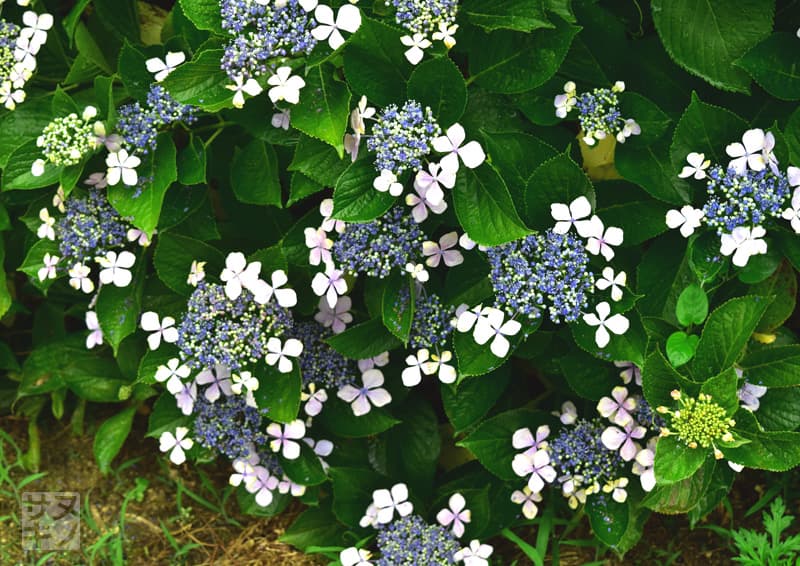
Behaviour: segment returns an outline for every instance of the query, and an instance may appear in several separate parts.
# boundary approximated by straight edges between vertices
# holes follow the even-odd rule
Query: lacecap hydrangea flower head
[[[0,103],[8,110],[14,111],[18,104],[23,103],[26,99],[25,85],[31,78],[37,67],[37,55],[46,42],[48,34],[54,23],[53,15],[46,13],[39,14],[30,10],[23,12],[21,20],[21,26],[0,18]]]
[[[477,344],[490,344],[490,349],[497,357],[505,357],[511,349],[509,338],[518,335],[522,329],[521,322],[536,326],[541,320],[544,312],[554,324],[571,323],[581,320],[589,326],[596,327],[595,340],[598,347],[603,348],[608,345],[612,334],[624,334],[629,328],[629,320],[621,313],[612,314],[609,301],[594,301],[595,312],[591,312],[590,304],[598,289],[602,294],[607,291],[613,303],[622,300],[626,276],[624,272],[615,273],[612,267],[607,266],[598,275],[590,264],[593,255],[608,261],[615,257],[614,247],[623,243],[624,233],[619,227],[606,227],[600,218],[592,213],[591,203],[582,195],[569,204],[557,203],[551,205],[551,214],[555,222],[553,228],[502,245],[484,248],[490,267],[489,279],[494,293],[494,304],[461,305],[457,311],[456,329],[460,332],[472,332]]]
[[[590,92],[578,93],[575,82],[570,81],[564,84],[564,93],[556,96],[554,102],[557,117],[564,118],[573,111],[577,111],[583,140],[587,145],[592,146],[599,140],[603,140],[609,135],[615,137],[618,143],[625,143],[626,139],[632,135],[637,135],[641,134],[641,128],[633,118],[623,118],[619,105],[618,94],[625,90],[625,83],[619,80],[610,88],[595,88]]]
[[[730,143],[725,149],[731,160],[726,164],[712,164],[703,153],[691,152],[687,157],[687,163],[678,176],[687,179],[692,178],[706,183],[706,200],[702,207],[696,208],[690,204],[667,212],[666,223],[669,228],[679,229],[681,235],[687,238],[703,225],[711,227],[720,238],[720,253],[724,256],[731,256],[734,266],[744,267],[752,256],[767,253],[768,247],[766,226],[773,225],[781,218],[788,221],[795,233],[800,233],[800,169],[790,165],[785,171],[781,170],[774,152],[775,140],[773,133],[759,129],[751,129],[744,133],[741,142]]]
[[[286,285],[288,279],[282,270],[275,270],[267,280],[261,279],[261,263],[248,260],[241,252],[231,252],[217,280],[207,277],[202,259],[193,262],[187,281],[195,288],[187,303],[186,311],[180,320],[148,311],[141,316],[141,328],[148,333],[148,345],[153,351],[165,344],[177,349],[177,355],[158,367],[154,377],[174,396],[177,407],[186,416],[192,418],[191,429],[162,432],[162,451],[170,453],[170,458],[176,465],[185,461],[185,451],[197,446],[231,459],[234,471],[229,482],[245,489],[261,507],[271,505],[275,493],[301,496],[306,488],[288,477],[281,466],[281,459],[294,460],[300,456],[304,443],[320,458],[329,454],[334,447],[328,440],[316,440],[306,435],[312,418],[320,412],[306,409],[309,420],[296,419],[287,423],[269,422],[269,408],[259,393],[268,390],[271,372],[287,373],[301,369],[318,405],[325,402],[311,381],[325,385],[348,379],[349,366],[319,348],[320,327],[316,322],[295,324],[290,309],[298,303],[296,293]],[[312,350],[311,360],[299,362],[307,343]],[[183,443],[177,441],[180,432]]]

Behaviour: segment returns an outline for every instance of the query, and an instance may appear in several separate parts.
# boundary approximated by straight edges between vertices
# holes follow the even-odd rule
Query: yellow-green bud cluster
[[[736,425],[734,420],[728,418],[725,409],[713,401],[711,396],[701,393],[696,398],[683,396],[679,391],[672,391],[672,397],[679,403],[679,409],[674,412],[660,406],[659,412],[671,414],[671,421],[668,434],[676,434],[681,441],[691,448],[700,447],[704,448],[713,447],[717,458],[721,458],[722,454],[714,444],[718,442],[729,442],[734,440],[730,428]]]
[[[37,140],[37,146],[41,147],[45,158],[57,166],[69,166],[79,163],[82,157],[97,147],[97,138],[93,126],[87,119],[83,119],[74,112],[64,117],[57,117],[45,127],[42,133]]]

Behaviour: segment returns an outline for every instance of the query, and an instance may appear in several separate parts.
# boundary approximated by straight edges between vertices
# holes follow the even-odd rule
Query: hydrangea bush
[[[650,513],[687,514],[694,523],[719,505],[744,467],[781,472],[800,465],[800,350],[795,312],[800,261],[800,150],[799,7],[790,2],[744,2],[735,12],[723,1],[657,0],[636,7],[593,1],[361,0],[181,0],[177,2],[0,0],[0,146],[1,314],[4,405],[35,422],[46,413],[80,422],[91,403],[108,403],[119,409],[96,428],[95,457],[107,472],[140,413],[147,414],[147,439],[176,466],[203,466],[218,460],[230,469],[229,485],[244,512],[273,517],[296,498],[306,507],[282,538],[301,550],[320,551],[344,566],[505,563],[491,539],[503,534],[541,563],[542,543],[521,544],[540,515],[571,517],[582,510],[597,540],[622,555],[638,543]]]

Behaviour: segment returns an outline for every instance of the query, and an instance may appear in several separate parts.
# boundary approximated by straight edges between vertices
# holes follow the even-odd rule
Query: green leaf
[[[370,103],[383,106],[393,103],[402,103],[406,98],[406,84],[409,74],[409,65],[403,53],[405,49],[400,41],[403,32],[366,16],[362,16],[362,24],[349,40],[343,52],[344,72],[349,84],[356,96],[365,95]]]
[[[350,111],[350,100],[351,96],[346,84],[334,78],[334,70],[332,66],[320,65],[309,70],[305,78],[306,84],[301,93],[300,102],[291,109],[291,125],[309,136],[319,139],[333,147],[341,158],[344,152],[343,140]]]
[[[699,447],[693,449],[689,447],[675,436],[660,437],[656,445],[655,468],[656,481],[660,486],[678,482],[692,476],[703,464],[710,454],[710,450]]]
[[[300,485],[309,486],[319,485],[327,480],[327,478],[318,457],[314,452],[312,448],[303,442],[300,442],[301,452],[299,457],[293,460],[289,460],[281,455],[279,458],[281,468],[292,481]]]
[[[387,455],[387,468],[392,471],[391,476],[404,478],[412,490],[427,500],[432,493],[433,483],[441,447],[438,418],[430,402],[421,397],[411,396],[404,404],[396,409],[396,415],[401,419],[401,423],[386,432],[386,441],[389,448]]]
[[[594,209],[595,203],[595,192],[592,183],[580,167],[565,153],[552,158],[541,164],[533,173],[528,180],[525,194],[525,220],[528,225],[537,230],[543,230],[552,227],[554,221],[550,213],[550,205],[556,203],[568,204],[580,196],[586,196]]]
[[[296,203],[325,189],[323,186],[300,172],[296,172],[292,174],[290,181],[290,192],[286,206],[289,207]]]
[[[481,86],[490,91],[508,94],[519,93],[533,89],[543,84],[553,76],[564,59],[575,36],[582,28],[572,25],[558,17],[554,17],[554,29],[540,29],[536,33],[528,34],[502,30],[486,34],[476,30],[469,41],[470,55],[469,61],[470,83],[475,80]],[[483,2],[484,6],[491,5]]]
[[[670,149],[670,156],[673,173],[676,177],[685,164],[687,155],[691,152],[701,152],[714,163],[727,163],[729,159],[724,150],[727,145],[741,138],[742,133],[747,129],[747,124],[740,117],[726,109],[702,102],[694,91],[690,103],[684,112],[676,127]],[[684,180],[672,181],[683,187],[690,187],[689,183]]]
[[[354,529],[359,527],[359,523],[367,507],[372,502],[372,492],[377,489],[390,488],[392,484],[389,480],[371,470],[360,468],[332,467],[329,472],[332,481],[333,497],[333,511],[339,521]]]
[[[704,232],[697,237],[689,240],[687,258],[689,267],[695,275],[698,281],[705,283],[713,280],[727,264],[720,256],[718,252],[720,243],[719,236],[713,232]]]
[[[622,228],[624,232],[624,241],[622,245],[626,247],[640,244],[668,230],[665,221],[666,212],[670,207],[664,204],[651,200],[638,200],[609,206],[597,210],[597,214],[603,221],[606,226],[616,226]]]
[[[259,387],[253,394],[259,408],[267,409],[269,418],[274,421],[288,423],[297,418],[300,406],[300,400],[302,385],[302,381],[299,363],[294,361],[292,371],[286,373],[282,373],[272,366],[264,366],[254,374],[259,380]]]
[[[300,172],[321,185],[328,187],[333,187],[343,172],[350,166],[351,162],[340,158],[336,151],[329,145],[315,138],[305,135],[301,135],[297,145],[293,159],[289,165],[287,170]]]
[[[280,537],[279,541],[293,546],[305,552],[309,547],[330,546],[339,545],[345,528],[337,521],[330,508],[330,504],[326,506],[306,508],[285,531]]]
[[[36,159],[43,158],[42,151],[36,144],[36,140],[31,140],[18,147],[9,157],[7,164],[2,172],[2,191],[35,189],[52,185],[58,182],[60,178],[62,167],[57,167],[47,161],[43,175],[36,177],[31,174],[31,166]]]
[[[511,372],[508,366],[503,366],[491,374],[471,379],[464,379],[456,386],[441,384],[441,394],[445,412],[456,433],[463,431],[474,425],[489,412],[496,402],[504,393],[511,378]]]
[[[166,132],[158,135],[157,148],[153,154],[149,170],[141,167],[138,173],[140,178],[152,178],[150,182],[146,184],[140,195],[136,196],[136,188],[125,186],[121,183],[108,188],[108,199],[114,207],[122,216],[131,217],[134,226],[151,236],[157,226],[165,193],[171,184],[177,180],[176,155],[176,148],[170,136]]]
[[[84,334],[80,335],[73,334],[34,349],[23,364],[22,380],[18,390],[18,397],[33,395],[49,392],[66,386],[79,397],[94,402],[119,402],[119,388],[129,383],[122,378],[118,367],[113,359],[100,357],[97,352],[86,350]]]
[[[132,45],[125,39],[119,54],[118,65],[118,71],[121,79],[129,94],[141,102],[145,101],[151,85],[153,81],[153,76],[147,71],[145,62],[146,58],[144,54]]]
[[[224,108],[232,107],[233,92],[225,87],[233,83],[221,68],[220,63],[224,53],[223,49],[209,49],[196,54],[193,59],[180,65],[161,83],[174,99],[181,103],[191,105],[210,112],[216,112]]]
[[[736,414],[737,427],[736,432],[744,439],[751,442],[734,448],[724,448],[725,457],[732,461],[748,467],[778,472],[782,472],[800,465],[800,432],[769,432],[761,430],[756,421],[756,417],[748,411],[742,410]],[[749,430],[743,430],[742,425],[746,425]]]
[[[548,424],[554,419],[546,413],[527,409],[517,409],[502,413],[481,423],[468,437],[456,444],[471,451],[483,466],[489,471],[501,479],[508,481],[517,481],[518,479],[512,468],[511,463],[517,451],[513,447],[510,440],[516,430],[526,427],[533,431],[542,424]]]
[[[352,164],[344,171],[336,182],[333,198],[334,202],[334,214],[335,218],[349,222],[365,222],[375,219],[388,211],[397,199],[386,192],[379,192],[373,188],[372,182],[378,175],[373,166],[368,160],[362,159]]]
[[[734,364],[740,356],[766,309],[772,301],[772,297],[747,296],[730,300],[712,312],[703,330],[692,367],[692,371],[695,376],[706,378],[716,375]]]
[[[6,253],[5,250],[5,239],[0,236],[0,320],[4,316],[9,309],[12,303],[12,298],[7,283],[6,271],[3,268]],[[5,343],[0,343],[0,358],[3,357]],[[10,368],[4,368],[0,363],[0,368],[8,369]]]
[[[529,233],[519,216],[506,186],[503,180],[495,169],[487,163],[475,169],[465,169],[459,173],[453,192],[453,201],[456,214],[462,226],[472,240],[485,246],[496,246],[523,237]]]
[[[100,426],[95,434],[93,445],[93,452],[99,469],[102,474],[107,474],[110,470],[111,463],[119,452],[130,433],[136,410],[136,406],[131,406],[104,421]]]
[[[734,66],[734,62],[762,40],[771,32],[775,3],[771,0],[740,0],[734,10],[726,0],[654,0],[652,4],[653,21],[664,46],[674,61],[687,70],[721,89],[748,93],[750,80],[745,72]]]
[[[766,296],[774,295],[775,299],[766,310],[757,327],[757,332],[767,332],[772,331],[786,322],[795,310],[797,299],[798,284],[796,274],[789,263],[784,262],[774,274],[767,279],[750,287],[748,293],[757,295]],[[749,264],[756,258],[751,258]]]
[[[132,41],[137,42],[141,41],[139,25],[139,15],[136,3],[123,2],[121,3],[117,0],[93,0],[94,9],[101,22],[111,31],[116,35],[120,35]]]
[[[696,284],[692,284],[684,289],[678,298],[676,309],[676,315],[678,320],[682,325],[687,327],[695,324],[699,325],[703,323],[708,315],[709,305],[707,295],[700,286]]]
[[[698,385],[691,382],[672,367],[661,352],[657,350],[650,354],[647,358],[641,372],[643,392],[647,401],[652,407],[665,406],[672,406],[674,402],[670,395],[671,391],[677,389],[694,395]]]
[[[18,269],[28,275],[32,284],[46,293],[47,289],[55,282],[55,279],[46,279],[42,282],[38,276],[38,270],[44,266],[44,256],[47,254],[60,256],[60,251],[57,243],[47,239],[43,239],[35,242],[30,248],[22,264]]]
[[[405,274],[394,273],[388,280],[384,288],[381,311],[384,325],[391,333],[404,343],[408,342],[413,322],[416,300],[415,286],[412,279]]]
[[[644,496],[642,505],[657,512],[667,514],[674,514],[685,513],[698,505],[711,482],[716,465],[716,461],[712,458],[708,458],[703,466],[693,475],[682,481],[662,486],[657,485],[654,490]]]
[[[638,185],[654,198],[673,205],[682,205],[690,200],[688,184],[679,178],[669,158],[669,152],[670,140],[666,137],[650,145],[643,147],[634,142],[616,146],[615,165],[618,172],[625,179]]]
[[[206,182],[206,152],[204,143],[199,137],[191,136],[189,144],[178,153],[177,158],[177,166],[178,180],[181,184],[188,185],[202,184]]]
[[[623,314],[629,321],[629,329],[622,335],[611,334],[610,343],[601,349],[597,346],[595,337],[597,329],[586,324],[582,319],[570,326],[573,337],[578,346],[590,354],[600,359],[609,361],[614,360],[620,360],[631,361],[641,368],[644,362],[647,339],[640,317],[634,309]]]
[[[408,81],[408,98],[415,100],[423,105],[431,108],[433,114],[440,126],[444,129],[456,122],[462,115],[466,106],[467,98],[467,88],[461,73],[454,63],[448,57],[439,57],[423,62],[417,66]]]
[[[14,111],[7,113],[0,118],[0,129],[6,134],[0,137],[0,167],[5,168],[12,153],[27,142],[34,141],[52,119],[51,106],[51,97],[40,97],[28,99]],[[37,152],[41,153],[40,148],[36,147]],[[30,171],[30,162],[26,168]]]
[[[235,149],[230,171],[230,180],[234,193],[239,201],[248,204],[281,206],[281,189],[277,157],[272,146],[257,139],[253,139],[243,147]]]
[[[647,98],[634,92],[627,91],[619,94],[620,105],[625,116],[633,116],[642,129],[641,134],[630,140],[635,140],[637,144],[621,144],[616,147],[618,151],[630,145],[635,145],[639,146],[650,145],[664,136],[673,120],[653,102]]]
[[[796,48],[797,36],[793,33],[775,32],[743,55],[735,64],[745,70],[757,83],[774,97],[784,100],[795,100],[800,99],[800,54]]]
[[[612,389],[620,383],[619,370],[609,363],[600,361],[579,350],[575,350],[557,360],[567,382],[571,389],[581,397],[597,402],[602,397],[607,396]]]
[[[543,0],[497,0],[490,2],[485,2],[481,0],[466,0],[461,9],[468,17],[471,22],[488,30],[507,29],[523,32],[529,32],[542,28],[554,28],[553,24],[549,21],[545,12],[545,6]]]
[[[738,388],[738,376],[734,368],[729,368],[718,375],[706,380],[701,387],[701,393],[708,395],[713,398],[713,402],[725,409],[728,417],[733,416],[739,407]]]
[[[619,544],[627,530],[629,521],[630,503],[619,503],[608,496],[601,498],[597,497],[588,497],[585,509],[594,535],[605,544],[613,548]]]
[[[388,351],[400,346],[399,340],[388,331],[380,319],[375,319],[350,327],[342,333],[329,337],[326,341],[333,349],[346,357],[356,360],[365,359],[376,356],[383,352]]]
[[[221,35],[226,33],[222,26],[222,20],[220,10],[220,3],[216,0],[179,0],[181,9],[185,15],[198,29],[210,31]]]
[[[190,416],[185,416],[177,406],[175,399],[170,393],[164,392],[155,402],[149,417],[148,426],[146,437],[151,438],[158,438],[164,432],[168,431],[174,434],[177,427],[181,426],[190,427],[192,420]]]
[[[508,338],[510,345],[507,355],[501,358],[491,352],[489,343],[481,345],[476,343],[472,333],[454,332],[453,343],[456,357],[458,361],[458,373],[461,378],[472,376],[481,376],[500,368],[513,354],[518,345],[524,341],[526,335],[535,330],[541,322],[537,321],[537,326],[524,327],[517,335]]]
[[[750,383],[761,385],[772,388],[790,387],[800,385],[800,345],[786,345],[754,350],[743,357],[739,363],[744,375]]]
[[[179,294],[186,297],[192,294],[195,288],[188,284],[187,280],[193,261],[206,262],[205,270],[209,273],[217,273],[222,269],[224,262],[222,253],[215,248],[198,240],[170,232],[166,232],[158,236],[153,259],[154,266],[160,280],[168,287]]]
[[[677,368],[687,363],[694,357],[699,339],[698,335],[689,335],[681,331],[676,331],[669,336],[666,343],[666,351],[667,357],[672,365]]]
[[[518,210],[525,210],[525,194],[528,180],[538,166],[547,160],[558,155],[557,151],[551,146],[537,138],[525,133],[489,133],[481,131],[487,153],[492,163],[506,183],[513,200]]]
[[[104,340],[112,346],[115,356],[123,339],[135,332],[138,326],[141,306],[145,269],[143,263],[143,258],[139,258],[138,263],[133,273],[133,281],[126,287],[118,287],[111,285],[105,285],[99,290],[95,309],[103,334]]]
[[[393,418],[385,409],[372,407],[369,413],[358,417],[354,415],[350,405],[336,399],[327,402],[321,414],[314,419],[315,425],[318,421],[322,428],[338,436],[349,438],[359,438],[372,436],[382,433],[401,422],[397,419]]]

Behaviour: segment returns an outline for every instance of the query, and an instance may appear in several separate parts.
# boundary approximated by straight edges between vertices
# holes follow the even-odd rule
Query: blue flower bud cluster
[[[16,24],[0,19],[0,83],[8,80],[17,61],[14,56],[14,50],[20,29]]]
[[[639,425],[644,427],[649,430],[658,433],[662,427],[666,426],[666,423],[662,416],[655,412],[644,397],[637,397],[637,405],[633,415]]]
[[[209,402],[201,392],[194,405],[195,420],[193,437],[204,447],[223,454],[232,459],[247,457],[251,443],[256,446],[267,444],[270,440],[263,431],[266,425],[262,423],[262,416],[268,411],[257,409],[247,405],[244,397],[239,395],[227,396],[223,395],[214,402]]]
[[[608,88],[596,88],[590,92],[581,93],[577,98],[575,106],[579,113],[578,120],[585,135],[591,135],[597,132],[603,132],[615,135],[622,131],[625,125],[625,121],[618,106],[619,102],[617,92]]]
[[[503,309],[510,315],[521,313],[532,319],[539,318],[541,309],[547,309],[551,320],[555,323],[576,321],[588,304],[588,294],[594,291],[594,275],[588,269],[589,258],[582,241],[571,233],[561,235],[548,230],[544,233],[532,234],[523,239],[488,248],[487,254],[491,268],[490,278],[498,307]]]
[[[418,33],[428,36],[438,28],[440,22],[450,25],[455,21],[458,8],[458,0],[386,0],[385,5],[396,9],[396,22],[413,34]]]
[[[412,514],[405,517],[398,518],[379,530],[377,538],[377,547],[381,555],[375,562],[376,566],[441,566],[455,564],[453,557],[460,549],[461,545],[451,532],[439,525],[428,525],[420,516]]]
[[[303,342],[303,352],[299,359],[303,382],[306,387],[313,382],[319,388],[328,388],[336,390],[347,384],[354,384],[357,368],[355,362],[347,359],[323,341],[334,333],[314,321],[296,323],[289,334]]]
[[[53,227],[58,241],[63,264],[70,267],[76,263],[85,263],[97,256],[104,256],[109,251],[125,246],[127,232],[132,226],[120,216],[108,201],[104,190],[90,189],[84,194],[76,189],[64,203],[65,209],[64,215],[58,219]]]
[[[297,0],[289,0],[281,7],[257,4],[250,0],[221,0],[222,27],[233,37],[225,47],[221,67],[233,81],[238,75],[246,79],[259,76],[267,72],[268,60],[274,58],[309,54],[318,43],[311,33],[316,24],[311,14],[305,12]]]
[[[780,216],[790,192],[789,184],[785,174],[772,172],[769,168],[759,171],[748,170],[740,174],[733,169],[725,169],[721,166],[715,165],[708,170],[707,191],[709,197],[703,209],[706,223],[716,228],[718,233],[729,232],[740,226],[757,226],[769,218]]]
[[[13,53],[19,33],[20,29],[16,24],[0,19],[0,82],[6,81],[11,74],[13,68],[17,61],[16,60]]]
[[[187,310],[178,328],[179,336],[177,344],[187,364],[194,369],[213,367],[217,364],[227,366],[233,372],[248,364],[255,363],[267,354],[266,343],[271,336],[280,336],[292,326],[291,314],[272,301],[264,305],[256,304],[250,291],[244,290],[235,301],[228,298],[222,285],[201,280],[188,302]]]
[[[196,120],[194,107],[177,102],[161,85],[153,84],[148,93],[146,101],[146,107],[142,107],[138,101],[119,107],[117,128],[129,149],[145,155],[156,148],[156,139],[159,127],[171,125],[176,122],[181,121],[190,124]]]
[[[337,264],[343,269],[354,274],[362,273],[371,277],[385,278],[395,268],[403,269],[407,263],[419,263],[422,256],[422,244],[425,238],[418,225],[410,215],[406,214],[402,207],[398,206],[389,210],[384,216],[364,224],[348,223],[345,231],[334,244],[332,251]]]
[[[578,420],[574,425],[562,428],[556,437],[549,442],[549,448],[551,464],[557,472],[558,477],[581,478],[579,486],[587,486],[597,483],[601,485],[618,478],[624,463],[618,451],[610,450],[602,443],[601,436],[607,426],[607,422],[599,417],[591,420]]]
[[[388,170],[398,176],[408,169],[415,171],[423,168],[422,158],[431,153],[431,139],[440,135],[441,130],[435,120],[429,107],[423,108],[417,101],[409,100],[400,108],[395,105],[386,107],[373,125],[372,134],[367,140],[367,148],[376,153],[375,167],[377,171]]]
[[[427,295],[418,294],[409,340],[409,347],[416,349],[424,348],[431,349],[443,345],[454,329],[450,321],[454,315],[455,310],[444,305],[439,296],[433,293],[427,293]]]

